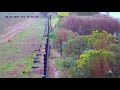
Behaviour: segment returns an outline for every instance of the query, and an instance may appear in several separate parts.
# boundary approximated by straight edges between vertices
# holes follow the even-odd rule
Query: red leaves
[[[63,28],[69,29],[75,32],[77,32],[81,35],[82,34],[89,34],[94,30],[98,29],[99,30],[104,30],[113,34],[115,32],[116,32],[120,31],[120,24],[118,20],[109,16],[101,15],[95,15],[93,16],[72,16],[65,19],[63,23]]]
[[[72,31],[66,29],[62,29],[58,31],[57,34],[58,37],[57,38],[58,43],[63,44],[61,43],[66,42],[69,35],[73,35],[75,38],[77,35],[77,34],[72,32]]]
[[[110,66],[108,61],[106,60],[101,60],[100,59],[96,60],[96,61],[92,63],[91,68],[92,72],[96,78],[101,78],[105,77],[105,76],[110,69]]]

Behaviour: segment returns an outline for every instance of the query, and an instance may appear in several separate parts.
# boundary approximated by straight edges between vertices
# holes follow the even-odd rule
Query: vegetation
[[[111,67],[111,63],[113,63],[115,59],[115,54],[114,56],[113,52],[111,52],[104,50],[97,50],[99,51],[90,50],[90,51],[85,53],[82,55],[80,55],[80,60],[77,61],[77,68],[81,69],[83,72],[88,72],[88,73],[93,75],[93,77],[105,77],[106,74],[107,76],[108,71],[112,69]]]
[[[30,76],[31,72],[32,74],[32,69],[33,61],[35,57],[35,49],[37,49],[39,44],[41,43],[41,38],[43,34],[44,22],[43,24],[44,20],[44,19],[39,20],[39,18],[35,23],[30,26],[26,28],[25,29],[24,31],[19,33],[18,35],[14,36],[11,40],[11,42],[7,42],[0,44],[0,77],[5,78],[3,77],[8,78],[16,77],[19,78],[26,78],[33,77],[35,76]],[[39,33],[40,32],[42,33]]]
[[[116,33],[114,32],[119,32],[120,28],[120,25],[119,20],[116,19],[109,16],[103,15],[96,15],[92,16],[75,16],[67,17],[65,20],[64,18],[63,25],[62,27],[67,29],[69,30],[73,30],[71,31],[76,32],[80,35],[85,35],[90,34],[93,32],[91,31],[98,30],[100,31],[103,30],[112,34]]]
[[[63,58],[61,61],[62,66],[58,66],[61,68],[63,78],[64,77],[71,77],[76,78],[80,77],[85,78],[93,77],[100,78],[109,77],[109,71],[115,72],[114,73],[114,77],[119,77],[118,74],[118,72],[120,72],[118,68],[119,55],[117,55],[119,51],[119,47],[117,43],[115,42],[119,42],[114,36],[107,32],[103,30],[101,32],[97,30],[92,32],[91,35],[84,35],[78,36],[73,33],[70,33],[68,36],[64,35],[66,30],[64,30],[64,34],[60,34],[64,36],[62,36],[61,36],[62,38],[64,37],[64,39],[63,41],[66,42],[66,46],[63,51],[67,57],[64,56],[64,60]],[[75,57],[77,52],[81,52],[77,55],[79,58],[73,59],[73,57]],[[115,68],[117,68],[117,71],[115,71]],[[72,59],[69,58],[72,56]],[[62,41],[62,40],[61,38],[60,41]],[[56,35],[58,33],[57,31]],[[58,42],[59,40],[59,39],[57,40]],[[76,37],[73,36],[75,35]],[[60,37],[60,35],[58,36]],[[80,60],[77,60],[78,59]]]
[[[56,15],[55,13],[49,12],[42,12],[43,16],[47,17],[47,16],[52,14],[51,26],[52,30],[50,32],[50,44],[52,51],[51,49],[52,54],[50,55],[53,56],[51,61],[50,62],[53,66],[50,72],[54,71],[54,62],[52,61],[55,61],[55,66],[57,70],[55,71],[60,71],[61,77],[66,78],[119,78],[120,76],[120,40],[118,39],[120,32],[120,21],[108,15],[98,15],[98,12],[74,12],[77,14],[74,16],[72,16],[73,12],[69,13],[70,12],[60,12]],[[44,24],[44,20],[41,19],[34,24],[27,28],[26,31],[20,33],[11,40],[11,42],[0,44],[0,73],[0,77],[20,77],[27,78],[31,76],[30,73],[31,75],[32,66],[35,55],[34,51],[41,41],[40,41],[43,34]],[[20,71],[18,75],[16,76],[12,75],[13,76],[3,76],[6,75],[10,75],[9,73],[14,72],[16,73],[16,69]],[[1,24],[0,28],[1,27],[5,28],[6,23],[9,25],[13,25],[14,24],[9,24],[10,20],[9,18],[9,21],[2,24]],[[53,54],[57,52],[56,56],[52,55]],[[41,29],[41,33],[39,35],[39,33]],[[58,54],[58,53],[60,53],[60,58]],[[14,23],[19,22],[18,20]],[[4,29],[1,29],[1,33],[2,31]],[[20,56],[17,55],[19,54]]]

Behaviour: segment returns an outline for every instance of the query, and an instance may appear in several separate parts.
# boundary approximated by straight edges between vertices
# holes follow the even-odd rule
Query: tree
[[[75,54],[79,57],[80,54],[88,48],[88,41],[89,35],[86,35],[78,36],[75,38],[74,38],[70,35],[69,34],[68,39],[67,46],[65,52],[68,54],[66,55]]]
[[[57,35],[56,42],[57,45],[60,45],[60,53],[62,54],[60,54],[62,57],[63,47],[63,43],[66,42],[67,42],[69,34],[70,35],[78,36],[77,35],[77,34],[72,32],[72,31],[64,29],[60,29],[62,30],[57,31]]]
[[[92,31],[97,30],[101,31],[102,30],[103,30],[112,34],[113,36],[114,34],[115,33],[120,32],[120,25],[119,20],[107,15],[95,15],[93,16],[72,16],[65,18],[63,22],[62,27],[66,29],[71,30],[74,32],[76,32],[80,35],[87,35],[92,33]]]
[[[70,12],[70,15],[76,15],[85,16],[89,16],[97,14],[99,14],[99,12]]]

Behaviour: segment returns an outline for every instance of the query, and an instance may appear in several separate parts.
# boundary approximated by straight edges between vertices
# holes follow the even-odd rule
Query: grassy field
[[[15,77],[23,78],[24,76],[25,78],[29,77],[29,73],[31,72],[34,58],[35,57],[35,53],[34,50],[39,46],[41,42],[41,38],[43,34],[44,28],[44,24],[45,20],[43,19],[38,19],[34,24],[27,28],[26,29],[25,31],[21,32],[12,39],[11,42],[8,42],[0,44],[0,78],[7,77],[12,78],[10,77],[14,77],[15,71],[17,72],[15,73],[19,72]],[[21,69],[22,67],[23,69],[23,70]],[[17,71],[18,68],[19,71]],[[5,73],[7,72],[8,74]],[[12,72],[14,73],[9,73]]]

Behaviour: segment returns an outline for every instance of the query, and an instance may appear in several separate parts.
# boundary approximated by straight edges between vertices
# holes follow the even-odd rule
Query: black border
[[[29,12],[37,12],[35,11],[43,12],[47,11],[51,12],[55,11],[59,12],[60,11],[74,12],[79,11],[77,12],[91,11],[96,11],[103,12],[108,11],[110,12],[119,11],[120,7],[119,0],[93,0],[86,1],[78,0],[80,1],[72,0],[63,0],[65,1],[59,0],[43,0],[45,1],[39,0],[16,0],[14,1],[10,0],[8,1],[2,1],[1,5],[0,6],[0,11],[9,12]],[[41,79],[43,78],[37,79],[39,78],[33,79],[30,78],[26,79],[18,79],[14,78],[10,79],[6,78],[8,79],[3,78],[5,79],[0,79],[0,83],[3,85],[0,85],[0,86],[4,85],[4,89],[8,85],[12,87],[14,87],[18,85],[19,87],[16,88],[20,89],[24,89],[23,85],[24,86],[30,88],[30,87],[34,87],[33,89],[37,88],[39,89],[43,89],[53,87],[50,89],[54,88],[61,89],[59,88],[65,89],[65,87],[70,88],[73,86],[73,90],[78,89],[82,89],[82,86],[84,90],[86,88],[90,89],[90,87],[98,87],[95,89],[99,89],[103,86],[108,86],[107,90],[108,89],[112,87],[110,86],[114,86],[114,84],[117,86],[119,86],[119,82],[116,82],[120,79],[85,79],[81,78],[71,79],[73,78],[65,79]],[[115,90],[115,86],[114,89]],[[111,2],[112,1],[114,2]]]
[[[67,90],[71,89],[76,90],[76,89],[81,90],[89,89],[89,90],[94,88],[96,90],[101,90],[105,89],[107,90],[112,89],[113,86],[113,90],[117,90],[114,88],[117,88],[117,85],[119,88],[119,79],[109,79],[101,78],[97,79],[93,78],[73,78],[75,79],[71,78],[67,79],[66,78],[62,78],[56,79],[58,78],[54,79],[56,78],[50,79],[51,78],[45,79],[47,78],[42,79],[41,77],[41,79],[35,78],[37,79],[33,78],[35,79],[26,78],[28,79],[23,78],[25,79],[21,78],[17,79],[16,78],[12,79],[14,78],[10,79],[0,79],[0,81],[1,87],[2,85],[5,89],[7,86],[9,90],[11,86],[12,88],[15,87],[17,89],[23,90],[24,89],[28,89],[26,90],[32,89],[30,90],[35,89],[33,90],[38,89],[42,90],[49,89],[62,90],[66,89]],[[105,88],[106,87],[108,88]]]
[[[47,11],[46,12],[50,11],[48,12],[53,11],[67,11],[72,12],[76,11],[74,12],[79,11],[119,11],[120,6],[119,1],[120,0],[6,0],[2,1],[2,2],[0,6],[0,11],[6,11],[15,12],[15,11],[19,12],[17,11],[22,12],[20,11],[24,12],[22,11],[26,12],[27,11],[31,12],[40,11],[40,12],[45,11],[43,12]]]

